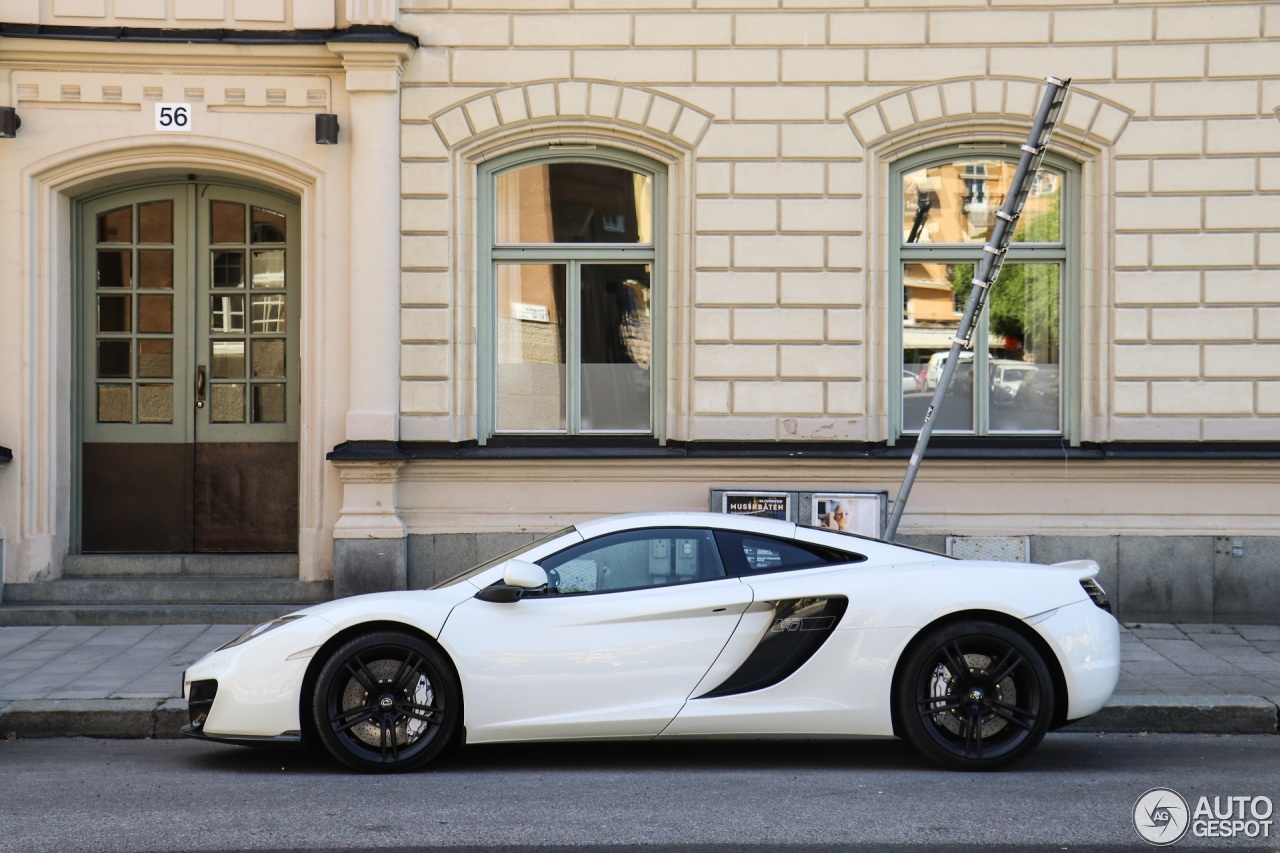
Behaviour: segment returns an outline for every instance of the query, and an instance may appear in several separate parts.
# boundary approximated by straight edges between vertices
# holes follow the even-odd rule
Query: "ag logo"
[[[1144,840],[1154,845],[1163,846],[1171,845],[1181,839],[1190,825],[1188,806],[1184,798],[1174,790],[1166,788],[1153,788],[1141,796],[1135,804],[1133,817],[1135,829]]]

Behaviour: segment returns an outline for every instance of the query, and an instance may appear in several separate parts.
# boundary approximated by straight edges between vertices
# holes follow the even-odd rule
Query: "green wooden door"
[[[281,197],[234,187],[191,182],[119,192],[83,203],[80,218],[83,247],[80,280],[80,446],[81,550],[88,552],[276,552],[297,550],[298,390],[297,203]]]

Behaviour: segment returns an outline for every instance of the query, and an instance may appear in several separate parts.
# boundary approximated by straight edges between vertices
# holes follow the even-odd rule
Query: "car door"
[[[548,573],[548,591],[505,604],[470,599],[453,610],[439,638],[458,666],[463,689],[468,742],[573,738],[655,736],[672,720],[724,648],[753,596],[748,585],[725,575],[711,532],[701,529],[657,528],[613,533],[582,542],[538,562]]]

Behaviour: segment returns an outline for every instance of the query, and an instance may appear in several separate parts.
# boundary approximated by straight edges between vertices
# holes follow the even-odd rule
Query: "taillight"
[[[1080,581],[1082,587],[1088,595],[1095,605],[1107,612],[1112,614],[1112,606],[1106,595],[1105,591],[1095,579],[1091,578],[1087,578]]]

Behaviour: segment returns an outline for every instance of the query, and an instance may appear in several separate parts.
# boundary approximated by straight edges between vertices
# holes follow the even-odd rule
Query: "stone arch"
[[[644,89],[625,87],[605,81],[560,81],[533,84],[481,94],[430,117],[440,136],[450,149],[456,149],[481,139],[513,131],[563,123],[586,127],[612,128],[623,135],[655,136],[686,149],[694,149],[708,128],[713,117],[704,111],[666,95]]]
[[[892,140],[916,136],[933,136],[943,127],[969,124],[984,134],[994,126],[1016,123],[1025,138],[1026,117],[1034,116],[1043,95],[1043,82],[1024,79],[971,78],[925,85],[896,91],[846,113],[845,117],[860,142],[868,149],[878,148]],[[1111,146],[1119,138],[1132,115],[1131,111],[1077,88],[1072,88],[1054,134],[1096,146]]]

